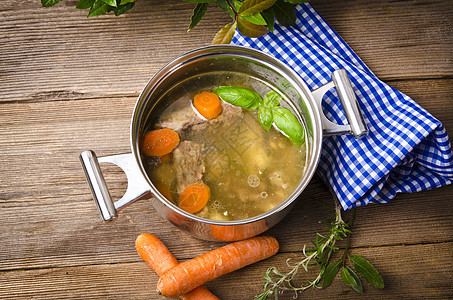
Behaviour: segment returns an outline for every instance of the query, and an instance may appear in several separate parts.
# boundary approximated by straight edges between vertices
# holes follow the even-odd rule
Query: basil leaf
[[[62,0],[41,0],[41,5],[44,7],[50,7],[55,5]]]
[[[257,25],[252,23],[248,21],[243,18],[238,18],[237,22],[237,26],[240,33],[243,35],[247,37],[254,38],[260,37],[267,33],[268,31],[266,27],[262,25]]]
[[[88,17],[90,17],[102,15],[106,14],[110,11],[112,7],[106,4],[101,0],[95,0],[95,1],[90,10],[88,14]]]
[[[195,27],[201,20],[204,16],[207,11],[208,7],[208,4],[206,3],[198,3],[195,7],[193,11],[193,13],[190,20],[191,20],[188,30],[189,31]]]
[[[342,262],[342,260],[338,260],[329,264],[324,271],[322,288],[326,288],[327,287],[331,284],[338,273]]]
[[[91,8],[95,1],[96,0],[81,0],[77,3],[76,8],[79,9],[86,9]]]
[[[113,9],[114,14],[117,16],[118,16],[124,13],[134,7],[135,3],[136,2],[131,2],[124,5],[121,5],[116,8]]]
[[[251,16],[261,12],[271,7],[276,1],[277,0],[245,0],[240,7],[238,11],[239,15],[244,16]]]
[[[259,25],[267,25],[266,21],[265,20],[261,15],[262,14],[258,13],[250,16],[240,16],[240,18],[242,18],[254,24]]]
[[[357,275],[352,269],[347,266],[345,266],[342,270],[341,277],[344,282],[348,285],[350,286],[356,291],[360,293],[363,293],[363,286],[360,280]]]
[[[275,126],[287,136],[294,144],[299,145],[303,144],[305,140],[305,133],[303,128],[296,117],[292,114],[290,110],[279,106],[277,106],[272,108],[272,111],[274,119]]]
[[[268,107],[272,107],[276,106],[281,102],[282,98],[280,94],[275,91],[272,90],[264,96],[263,103],[264,105]]]
[[[117,7],[117,5],[116,0],[103,0],[101,1],[108,5],[113,7]]]
[[[296,14],[293,6],[289,3],[285,2],[282,0],[277,0],[273,7],[276,19],[278,20],[281,25],[286,26],[291,26],[295,25],[296,18]]]
[[[274,12],[272,7],[271,7],[261,12],[261,14],[267,23],[266,27],[267,27],[269,31],[273,32],[274,30],[274,25],[275,21],[274,19],[275,17]]]
[[[212,91],[216,94],[223,100],[237,106],[248,109],[256,109],[262,102],[261,96],[257,93],[249,89],[239,87],[231,86],[220,86],[213,89]]]
[[[124,5],[130,3],[135,2],[135,0],[121,0],[120,3],[120,5]]]
[[[261,125],[266,131],[270,130],[271,127],[273,122],[273,116],[272,111],[270,108],[263,106],[259,106],[258,111],[258,118]]]
[[[379,273],[374,267],[373,265],[363,258],[361,256],[357,255],[353,255],[348,257],[350,258],[350,259],[353,263],[353,265],[356,271],[360,274],[373,286],[380,289],[384,288],[384,283],[383,279]]]
[[[223,27],[215,36],[212,42],[212,44],[229,44],[233,38],[235,31],[237,22],[232,22]]]

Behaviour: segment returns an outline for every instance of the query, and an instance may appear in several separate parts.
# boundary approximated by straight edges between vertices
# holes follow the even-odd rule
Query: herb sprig
[[[277,19],[282,26],[294,26],[296,19],[296,14],[293,5],[307,2],[310,0],[206,0],[182,0],[185,2],[194,3],[195,7],[192,14],[188,28],[190,32],[204,17],[208,9],[209,3],[212,3],[229,14],[233,21],[219,30],[213,39],[212,44],[227,44],[231,42],[236,28],[243,35],[249,37],[259,37],[265,34],[269,31],[273,32],[275,19]],[[89,9],[87,17],[91,17],[103,15],[113,12],[117,17],[134,7],[136,0],[79,0],[76,6],[77,9]],[[41,5],[45,7],[50,7],[55,5],[62,0],[41,0]]]
[[[313,248],[307,250],[305,244],[302,252],[305,258],[298,262],[294,263],[289,259],[285,262],[290,269],[287,273],[280,272],[276,267],[270,267],[263,276],[265,281],[263,293],[256,295],[255,300],[265,300],[271,295],[278,299],[278,295],[286,291],[292,291],[296,299],[301,292],[313,287],[318,288],[326,288],[331,284],[341,269],[341,279],[354,290],[363,294],[363,285],[356,271],[362,276],[373,286],[377,288],[384,288],[384,283],[383,279],[377,270],[366,260],[358,255],[348,255],[352,224],[355,213],[354,211],[349,225],[342,219],[341,212],[341,208],[336,202],[335,213],[331,226],[326,228],[330,234],[324,235],[317,233],[315,241],[312,241]],[[320,269],[319,273],[315,279],[299,286],[294,284],[293,280],[299,271],[301,267],[308,273],[310,265],[317,265]],[[329,262],[332,254],[340,249],[334,245],[338,240],[342,240],[347,239],[344,253],[341,259],[333,262]],[[346,264],[348,257],[353,265],[354,270]]]
[[[297,118],[289,109],[279,106],[282,98],[276,91],[271,91],[264,96],[264,99],[256,92],[246,88],[233,86],[220,86],[213,89],[212,92],[218,95],[223,100],[239,107],[250,110],[258,110],[258,118],[262,127],[267,131],[274,125],[280,131],[293,143],[297,145],[302,145],[305,141],[305,132],[303,127],[299,122]]]

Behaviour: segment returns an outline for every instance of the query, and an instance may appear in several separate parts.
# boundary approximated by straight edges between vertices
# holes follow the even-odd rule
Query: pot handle
[[[313,91],[312,92],[321,113],[322,123],[324,134],[328,135],[332,135],[346,133],[352,134],[355,137],[360,137],[365,135],[368,131],[368,129],[364,119],[347,73],[344,69],[334,70],[331,76],[332,80],[328,83]],[[347,125],[339,125],[328,120],[322,111],[322,100],[325,93],[333,87],[335,87],[347,119],[349,124]]]
[[[141,172],[137,164],[134,159],[134,155],[130,153],[101,157],[97,158],[96,154],[92,150],[88,150],[81,153],[80,160],[86,176],[91,192],[99,210],[103,221],[110,221],[117,218],[117,212],[132,203],[140,199],[146,198],[150,193],[150,187],[146,180],[141,176]],[[128,182],[127,190],[120,200],[113,202],[106,183],[100,168],[99,162],[105,162],[112,163],[120,167],[126,174]]]

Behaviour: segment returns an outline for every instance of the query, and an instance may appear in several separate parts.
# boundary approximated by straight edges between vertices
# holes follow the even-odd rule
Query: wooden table
[[[0,152],[1,156],[0,199],[0,298],[49,299],[59,298],[160,299],[154,290],[158,277],[139,257],[134,248],[135,237],[142,232],[157,234],[180,261],[193,258],[222,244],[195,239],[176,229],[159,216],[148,201],[138,202],[122,211],[117,221],[107,224],[101,222],[84,177],[78,156],[83,150],[93,149],[99,156],[129,152],[129,122],[137,96],[152,75],[168,61],[190,49],[209,44],[216,31],[228,22],[228,16],[213,6],[196,29],[188,33],[187,28],[193,5],[176,0],[168,1],[139,0],[132,10],[118,18],[111,15],[87,19],[85,11],[75,10],[76,1],[63,1],[51,9],[41,8],[38,1],[5,1],[0,3]],[[381,79],[410,96],[444,123],[448,132],[453,133],[453,5],[450,1],[348,1],[313,0],[312,4],[319,12]],[[328,289],[306,291],[307,298],[380,298],[453,298],[453,185],[434,190],[400,195],[388,205],[370,205],[356,209],[350,253],[363,255],[379,270],[385,281],[386,289],[378,290],[365,283],[365,295],[354,292],[337,278]],[[319,204],[333,205],[333,199],[326,185],[316,176],[286,219],[267,232],[279,240],[282,248],[276,256],[219,278],[205,285],[221,299],[249,299],[261,291],[261,276],[269,266],[275,265],[283,269],[286,259],[301,257],[300,249],[324,228],[318,221],[330,215],[330,211]],[[125,176],[117,167],[102,166],[113,196],[119,198],[127,188]],[[288,293],[283,299],[292,299]]]

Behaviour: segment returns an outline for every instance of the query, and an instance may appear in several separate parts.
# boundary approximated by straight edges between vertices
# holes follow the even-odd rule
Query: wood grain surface
[[[87,19],[85,10],[75,10],[76,1],[63,1],[51,8],[43,8],[38,1],[19,1],[7,0],[0,3],[0,287],[0,299],[161,299],[155,291],[157,277],[135,252],[134,242],[137,235],[146,232],[157,234],[180,261],[195,257],[223,244],[198,240],[180,231],[162,219],[145,199],[121,211],[119,220],[106,224],[101,222],[87,185],[77,156],[83,151],[92,148],[99,156],[129,152],[129,125],[136,98],[151,76],[169,60],[191,49],[209,44],[217,31],[229,21],[224,12],[211,6],[206,16],[194,30],[186,32],[194,4],[178,1],[139,0],[133,9],[120,17],[110,15]],[[411,97],[441,121],[449,133],[453,133],[453,6],[451,1],[344,1],[312,0],[312,5],[356,52],[379,78]],[[337,278],[329,288],[306,291],[300,299],[442,299],[453,298],[453,186],[446,186],[435,190],[399,195],[389,204],[357,208],[350,253],[363,255],[383,274],[386,287],[380,291],[365,283],[365,294],[355,293]],[[332,205],[333,198],[325,184],[316,175],[287,217],[267,233],[279,239],[281,250],[276,256],[209,282],[205,285],[221,299],[250,299],[262,289],[261,275],[273,264],[284,270],[286,259],[300,257],[302,248],[324,225],[318,222],[331,214],[323,205]],[[125,176],[117,166],[102,165],[113,198],[119,199],[127,187]],[[284,294],[281,299],[292,299],[293,294]]]

